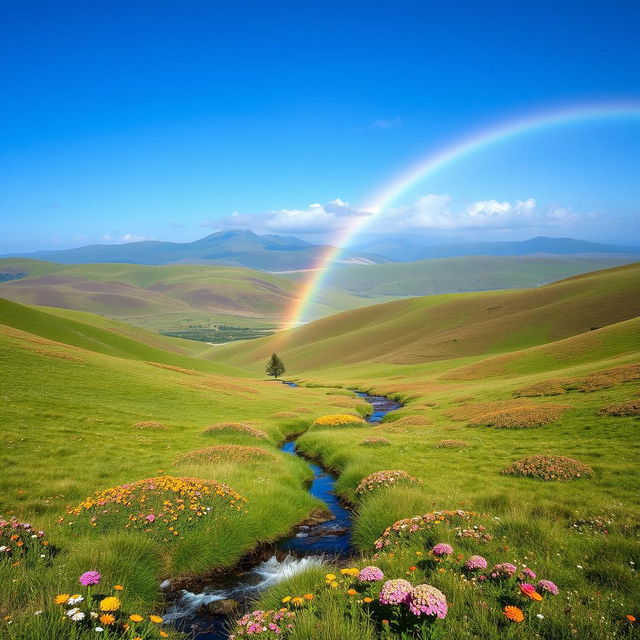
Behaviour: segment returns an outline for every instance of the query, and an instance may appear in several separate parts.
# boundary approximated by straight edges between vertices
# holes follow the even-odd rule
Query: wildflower
[[[355,589],[351,588],[347,590],[347,594],[351,596],[353,596],[357,594],[357,591]]]
[[[360,495],[373,491],[381,487],[388,487],[395,486],[399,484],[414,483],[418,483],[417,479],[411,476],[405,470],[384,470],[373,473],[361,480],[356,489],[356,493]]]
[[[304,603],[304,599],[303,598],[299,596],[296,596],[292,598],[292,604],[299,606],[303,604]]]
[[[526,577],[532,580],[536,578],[536,573],[526,566],[522,571],[522,574]]]
[[[77,607],[74,607],[66,612],[66,615],[69,617],[73,616],[76,613],[80,611],[81,610]]]
[[[100,623],[106,626],[112,625],[115,621],[115,616],[111,614],[102,614],[99,619]]]
[[[330,587],[334,588],[338,587],[338,582],[336,581],[331,581],[329,584]]]
[[[314,599],[314,595],[310,593],[307,593],[303,596],[305,600],[310,601]]]
[[[510,563],[506,562],[504,563],[500,563],[495,565],[491,573],[492,578],[506,578],[514,576],[517,571],[517,567]]]
[[[124,590],[124,586],[120,585],[121,584],[117,584],[115,585],[114,585],[113,589],[117,591],[122,591]]]
[[[163,618],[157,615],[153,614],[149,616],[150,621],[154,623],[159,624],[163,622]]]
[[[542,596],[536,592],[535,588],[532,584],[528,583],[520,583],[519,587],[522,593],[531,599],[537,601],[542,601]]]
[[[401,579],[395,579],[393,580],[387,580],[383,585],[380,594],[379,599],[382,604],[389,605],[394,605],[406,602],[411,592],[413,587],[407,580]]]
[[[67,604],[73,605],[81,602],[85,599],[79,594],[75,594],[70,596],[67,602]]]
[[[540,613],[539,613],[535,615],[537,616],[536,617],[541,620],[544,619],[544,615]]]
[[[107,611],[107,612],[120,610],[121,603],[118,598],[113,596],[109,596],[101,600],[99,606],[102,611]]]
[[[432,554],[438,557],[442,557],[450,555],[453,553],[453,548],[451,545],[444,543],[439,543],[434,546],[432,550]]]
[[[168,633],[164,632],[165,631],[160,631],[159,633],[161,637],[166,638],[168,637]]]
[[[417,567],[415,566],[411,566],[407,569],[411,572],[413,572],[417,570]]]
[[[419,616],[423,614],[430,616],[436,616],[442,619],[446,617],[448,611],[448,607],[445,595],[433,586],[426,584],[420,584],[413,588],[408,599],[409,608],[414,615]]]
[[[479,555],[472,555],[466,560],[465,567],[469,570],[475,570],[486,569],[488,565],[487,560],[483,557]]]
[[[538,588],[552,595],[558,595],[559,589],[555,583],[551,581],[547,580],[540,580],[538,583]]]
[[[365,597],[363,600],[363,602],[368,604],[372,602],[374,600],[370,597]]]
[[[88,571],[84,573],[79,577],[79,583],[84,586],[98,585],[101,579],[101,574],[96,571]]]
[[[95,632],[100,633],[104,631],[104,628],[100,627],[101,626],[96,626],[94,629]]]
[[[514,622],[519,623],[524,620],[524,615],[523,611],[519,608],[511,605],[508,605],[503,608],[503,613],[506,618]]]
[[[138,614],[133,614],[128,618],[133,622],[142,622],[144,618]]]
[[[378,567],[372,566],[367,566],[358,573],[357,577],[360,582],[373,582],[381,580],[384,578],[384,574]]]
[[[626,618],[630,623],[632,623],[636,622],[636,618],[632,615],[627,613]]]
[[[326,574],[325,579],[329,582],[333,581],[336,579],[336,575],[329,573],[330,574]]]
[[[70,595],[68,594],[60,594],[55,597],[54,602],[57,604],[63,605],[66,604],[70,597]]]
[[[71,618],[72,620],[76,621],[80,621],[84,619],[85,617],[85,613],[81,611],[78,611],[72,615]]]
[[[34,612],[34,615],[42,615],[43,611],[42,610],[38,610]]]
[[[287,603],[292,600],[291,596],[286,596],[282,599],[282,603]]]

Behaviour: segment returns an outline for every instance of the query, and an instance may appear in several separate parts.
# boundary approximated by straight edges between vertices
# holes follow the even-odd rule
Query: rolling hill
[[[500,289],[534,287],[578,274],[634,262],[639,257],[625,254],[601,254],[577,255],[493,256],[469,256],[449,258],[438,258],[413,262],[401,262],[362,266],[336,266],[322,279],[325,286],[342,289],[357,296],[414,296]],[[304,274],[295,273],[284,276],[296,280],[304,279]]]
[[[246,267],[266,271],[278,271],[313,268],[328,248],[313,244],[297,238],[272,235],[259,235],[247,230],[217,232],[193,242],[186,243],[147,241],[108,245],[93,245],[72,249],[35,252],[16,256],[66,264],[107,263],[123,263],[152,265],[185,264],[211,264]],[[340,260],[345,263],[368,264],[387,261],[386,258],[347,250],[342,253]]]
[[[261,363],[272,351],[278,351],[290,366],[305,370],[364,362],[381,362],[399,364],[415,364],[501,353],[549,343],[632,319],[640,314],[640,263],[582,275],[534,289],[420,297],[344,312],[271,337],[225,347],[208,356],[241,366]]]

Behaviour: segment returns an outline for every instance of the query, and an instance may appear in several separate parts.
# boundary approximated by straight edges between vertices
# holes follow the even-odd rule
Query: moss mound
[[[364,495],[381,488],[396,486],[404,484],[408,484],[419,483],[418,479],[411,476],[404,470],[382,470],[371,474],[362,479],[356,489],[357,495]]]
[[[360,442],[360,446],[375,447],[390,446],[391,442],[387,438],[381,437],[370,437]]]
[[[593,471],[591,467],[575,459],[568,457],[556,455],[533,455],[514,462],[501,472],[508,475],[534,477],[542,479],[546,481],[565,481],[582,478],[588,478],[593,475]]]
[[[206,427],[203,433],[208,434],[224,432],[229,432],[240,433],[261,439],[266,439],[268,438],[267,434],[263,431],[246,424],[240,423],[225,422],[212,425]]]
[[[218,445],[188,452],[182,455],[177,459],[176,463],[195,462],[213,463],[228,462],[244,463],[266,458],[274,458],[273,454],[266,450],[258,447],[237,445]]]
[[[520,429],[536,427],[551,423],[559,419],[568,408],[567,406],[547,404],[545,405],[537,405],[517,406],[510,408],[498,410],[477,416],[469,421],[469,426],[487,426],[500,429]]]

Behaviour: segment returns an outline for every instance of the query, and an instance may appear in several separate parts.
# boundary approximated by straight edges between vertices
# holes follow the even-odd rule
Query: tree
[[[282,361],[276,353],[273,353],[266,366],[266,371],[267,375],[275,377],[276,379],[286,371],[284,363]]]

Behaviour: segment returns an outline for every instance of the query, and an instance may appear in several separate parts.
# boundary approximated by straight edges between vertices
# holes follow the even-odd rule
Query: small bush
[[[391,445],[391,442],[387,439],[383,437],[370,437],[360,442],[360,446],[376,447],[387,446]]]
[[[361,417],[349,414],[327,414],[316,419],[313,423],[314,426],[324,427],[325,426],[332,426],[336,427],[343,426],[359,426],[367,423],[361,418]]]
[[[267,434],[263,431],[245,424],[228,422],[226,423],[220,423],[209,426],[205,428],[204,433],[207,434],[223,432],[232,432],[245,434],[255,438],[264,439],[268,438]]]
[[[238,462],[242,463],[268,457],[273,459],[273,455],[268,451],[259,447],[236,445],[218,445],[188,452],[182,455],[177,459],[176,463],[195,462],[213,463],[226,462]]]
[[[449,439],[438,441],[435,445],[436,448],[461,448],[468,447],[469,443],[465,441],[461,440]]]
[[[635,416],[640,415],[640,398],[636,398],[634,399],[605,407],[599,410],[599,414],[613,416]]]
[[[509,475],[535,477],[540,478],[546,481],[566,481],[581,478],[588,478],[593,475],[593,471],[591,467],[572,458],[558,455],[534,455],[522,459],[515,462],[502,471],[503,474]]]
[[[406,484],[419,483],[418,479],[411,476],[405,471],[401,470],[384,470],[375,472],[362,479],[356,489],[356,493],[360,495],[367,494],[380,488],[396,486],[402,484]]]
[[[140,421],[136,423],[132,426],[138,429],[149,430],[166,430],[167,426],[159,422],[153,421]]]

